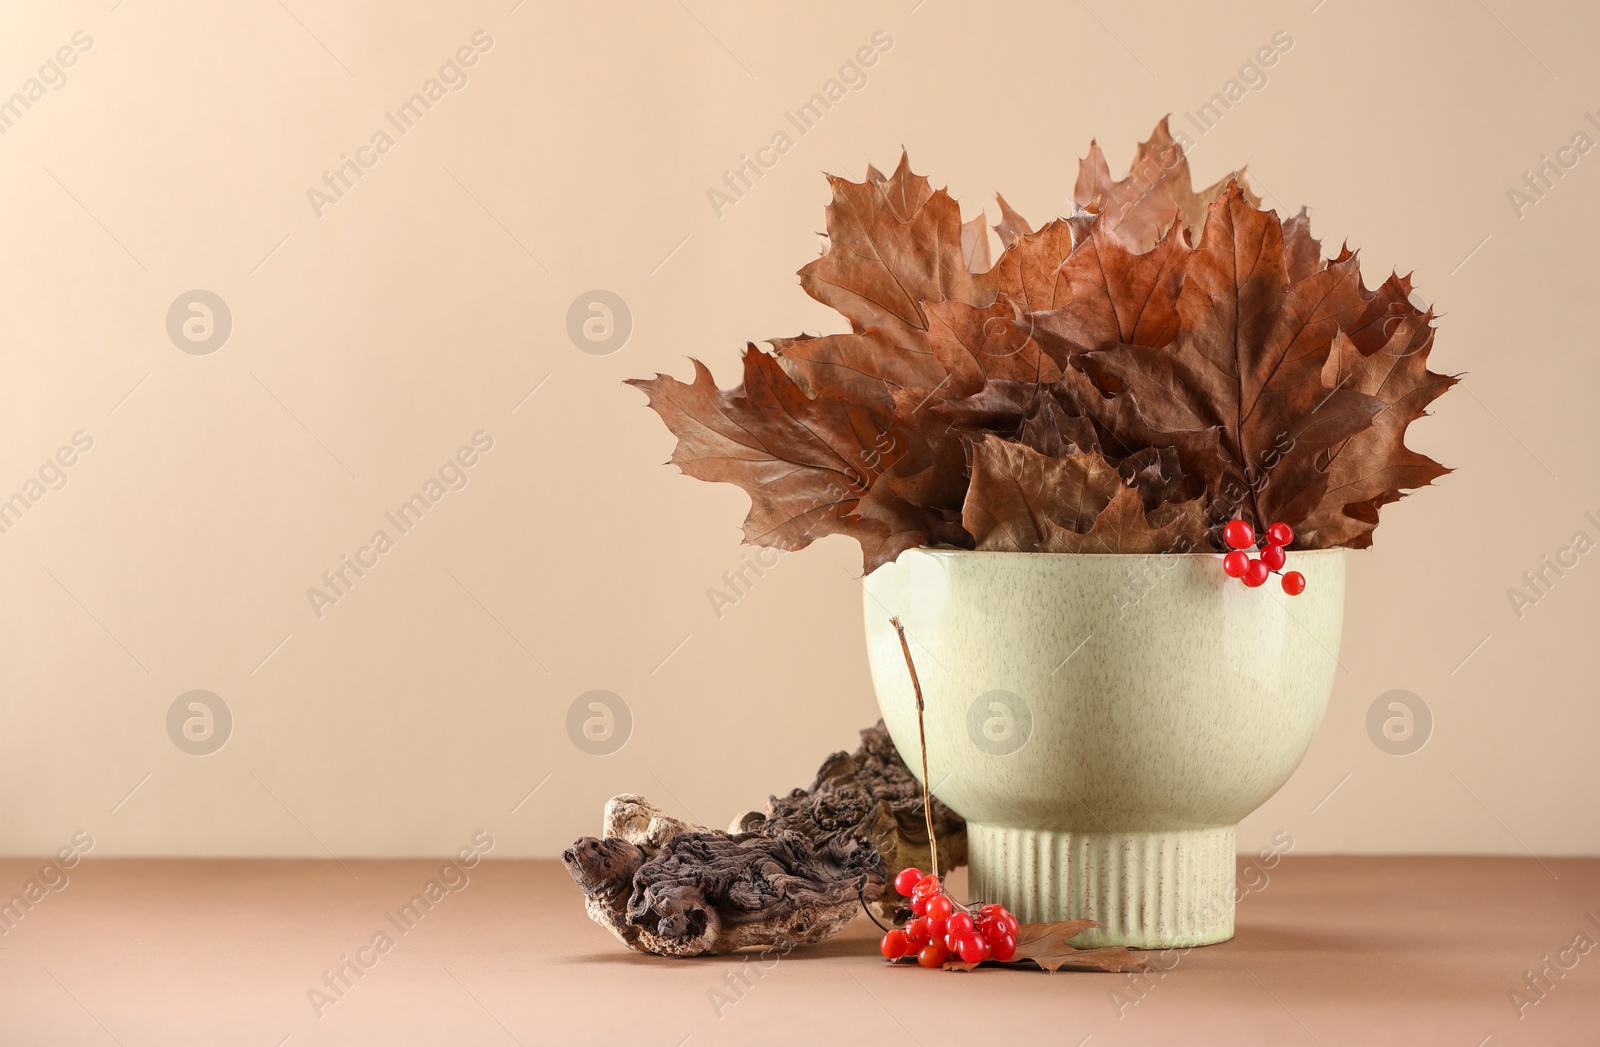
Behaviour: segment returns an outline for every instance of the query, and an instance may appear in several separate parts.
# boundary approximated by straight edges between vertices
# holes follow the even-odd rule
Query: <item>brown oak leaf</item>
[[[1148,969],[1148,962],[1131,950],[1121,947],[1078,949],[1069,944],[1071,939],[1086,930],[1101,925],[1091,920],[1075,920],[1050,923],[1021,923],[1016,936],[1016,950],[1010,961],[946,962],[943,969],[953,971],[970,971],[984,965],[1007,967],[1015,967],[1031,963],[1050,973],[1069,967],[1085,967],[1110,972],[1134,972]]]
[[[1308,213],[1303,206],[1298,213],[1282,222],[1286,259],[1286,267],[1289,278],[1292,282],[1298,282],[1312,276],[1323,264],[1321,241],[1311,236]]]
[[[1002,297],[986,308],[980,309],[961,302],[926,303],[925,309],[929,322],[928,344],[943,370],[955,381],[973,389],[980,388],[989,379],[1029,382],[1055,382],[1061,375],[1061,369],[1016,322],[1018,315],[1010,299]]]
[[[1339,333],[1323,370],[1323,382],[1342,385],[1376,397],[1384,405],[1370,426],[1325,452],[1320,462],[1327,475],[1326,493],[1318,507],[1301,525],[1318,547],[1335,546],[1368,547],[1376,520],[1376,506],[1401,498],[1401,490],[1421,488],[1450,471],[1429,457],[1408,449],[1404,441],[1406,426],[1426,413],[1426,406],[1458,381],[1456,377],[1437,374],[1426,367],[1426,356],[1432,340],[1431,313],[1398,321],[1388,342],[1374,354],[1364,356],[1349,337]]]
[[[743,527],[746,542],[794,550],[830,533],[848,534],[863,540],[868,571],[902,550],[929,540],[921,513],[879,483],[887,474],[908,475],[927,467],[928,450],[915,433],[886,412],[830,396],[808,397],[772,357],[752,345],[744,352],[744,382],[734,390],[720,390],[708,369],[697,360],[692,384],[663,375],[629,382],[647,392],[649,404],[679,438],[671,460],[686,474],[705,480],[735,482],[751,496],[752,507]]]
[[[975,274],[987,272],[991,266],[989,241],[985,215],[982,213],[961,225],[962,239],[961,243],[963,260],[969,272]]]
[[[1207,478],[1214,506],[1234,507],[1259,530],[1278,520],[1297,527],[1320,499],[1317,455],[1371,424],[1382,404],[1376,397],[1345,387],[1323,385],[1321,375],[1336,332],[1365,312],[1355,259],[1333,263],[1299,283],[1289,284],[1280,223],[1270,214],[1251,205],[1235,185],[1213,203],[1202,239],[1188,262],[1178,304],[1180,333],[1165,349],[1132,345],[1090,354],[1091,366],[1118,378],[1151,426],[1168,433],[1218,429],[1226,466]]]
[[[1029,448],[989,435],[972,444],[972,476],[962,517],[963,526],[973,536],[980,551],[1037,552],[1050,535],[1061,530],[1088,529],[1124,487],[1116,468],[1097,453],[1084,453],[1061,458],[1049,458]],[[1131,495],[1135,503],[1140,502],[1136,492]]]
[[[1001,221],[993,227],[996,233],[1000,236],[1003,248],[1008,249],[1021,237],[1030,234],[1032,230],[1028,222],[1010,206],[1003,196],[997,193],[996,197],[1001,213]]]
[[[1160,238],[1150,250],[1137,254],[1115,237],[1103,223],[1096,223],[1081,247],[1059,266],[1064,305],[1052,305],[1034,317],[1036,338],[1060,361],[1078,352],[1110,349],[1122,343],[1153,347],[1164,347],[1176,336],[1178,325],[1177,302],[1191,250],[1181,229],[1175,227]]]
[[[1093,525],[1085,534],[1049,521],[1038,545],[1039,552],[1084,553],[1148,554],[1208,551],[1204,546],[1205,528],[1195,524],[1205,518],[1198,499],[1185,504],[1185,513],[1170,515],[1160,527],[1154,526],[1147,517],[1139,492],[1135,489],[1119,485],[1112,499],[1093,521]]]
[[[1071,217],[1051,221],[1036,232],[1020,233],[1007,247],[991,271],[975,279],[978,297],[984,303],[1001,294],[1010,298],[1025,312],[1041,312],[1068,305],[1070,291],[1062,272],[1062,266],[1078,247],[1085,243],[1099,215],[1078,206]]]
[[[829,175],[834,197],[826,212],[828,251],[800,270],[801,285],[811,296],[847,316],[856,332],[879,328],[896,348],[915,349],[924,347],[927,322],[922,303],[950,300],[971,301],[974,282],[963,257],[960,209],[944,190],[931,191],[926,178],[912,174],[905,154],[889,179],[856,183]]]
[[[1207,218],[1207,208],[1233,182],[1245,183],[1242,168],[1204,189],[1193,191],[1188,161],[1181,144],[1173,139],[1166,116],[1162,118],[1149,139],[1139,145],[1128,176],[1113,182],[1105,158],[1096,141],[1091,143],[1089,154],[1081,161],[1073,198],[1085,207],[1098,200],[1104,224],[1129,246],[1140,251],[1146,250],[1179,218],[1197,239]],[[1251,202],[1259,206],[1260,199],[1250,195]]]
[[[884,407],[892,405],[893,391],[900,388],[927,388],[938,384],[945,378],[944,368],[928,346],[896,347],[884,330],[875,329],[820,337],[806,335],[768,340],[785,370],[811,396],[830,394]]]

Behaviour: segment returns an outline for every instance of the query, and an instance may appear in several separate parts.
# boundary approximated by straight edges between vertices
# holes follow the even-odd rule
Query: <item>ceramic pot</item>
[[[1306,753],[1323,716],[1335,670],[1342,626],[1344,563],[1342,550],[1290,552],[1289,565],[1308,579],[1304,594],[1287,598],[1275,578],[1253,591],[1223,574],[1220,555],[1161,556],[1000,553],[913,549],[865,578],[865,624],[871,675],[888,731],[920,776],[917,717],[910,677],[890,618],[897,614],[907,631],[925,697],[929,776],[935,793],[969,822],[970,892],[974,899],[1003,902],[1022,922],[1090,918],[1104,925],[1074,943],[1162,948],[1223,942],[1233,935],[1236,824],[1280,789]]]

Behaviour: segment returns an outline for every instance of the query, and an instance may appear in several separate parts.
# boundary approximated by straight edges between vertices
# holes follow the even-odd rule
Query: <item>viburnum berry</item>
[[[1002,904],[991,903],[971,908],[959,905],[935,883],[929,883],[930,877],[922,877],[914,887],[913,897],[929,913],[912,919],[901,929],[889,930],[880,943],[880,952],[891,961],[914,956],[922,967],[940,968],[954,956],[967,963],[981,963],[988,959],[1009,960],[1015,955],[1020,923]]]
[[[1249,524],[1241,520],[1233,520],[1225,524],[1223,534],[1225,543],[1233,549],[1224,555],[1224,572],[1231,577],[1237,577],[1248,587],[1255,588],[1263,585],[1273,572],[1279,572],[1285,567],[1287,559],[1287,547],[1294,537],[1293,531],[1285,522],[1275,522],[1267,527],[1264,535],[1265,543],[1256,557],[1251,557],[1245,550],[1254,546],[1255,536]],[[1285,592],[1292,596],[1304,592],[1305,578],[1298,572],[1289,572],[1283,575],[1282,585]]]
[[[990,957],[991,947],[984,939],[976,935],[968,935],[958,939],[958,953],[964,962],[978,963]]]
[[[903,896],[910,897],[917,885],[922,879],[924,874],[916,868],[908,868],[900,871],[894,881],[894,886],[897,892]]]
[[[929,874],[922,877],[918,884],[919,887],[931,894],[939,893],[942,889],[942,884],[940,879],[937,875]]]

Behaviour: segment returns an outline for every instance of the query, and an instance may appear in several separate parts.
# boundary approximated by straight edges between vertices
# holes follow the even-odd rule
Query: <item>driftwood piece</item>
[[[563,861],[584,894],[589,915],[631,948],[642,952],[680,957],[729,952],[750,946],[780,945],[786,948],[822,941],[841,930],[854,916],[862,892],[882,893],[886,874],[882,856],[869,841],[851,838],[832,839],[819,847],[800,834],[789,831],[733,834],[701,829],[663,815],[642,798],[627,793],[607,803],[605,839],[583,838],[562,854]]]
[[[753,811],[736,818],[727,833],[673,819],[637,794],[620,794],[606,803],[601,838],[583,837],[561,856],[583,893],[589,916],[633,950],[661,955],[686,956],[728,952],[751,946],[793,947],[822,941],[845,927],[865,900],[880,918],[891,918],[904,900],[888,888],[894,874],[909,866],[929,868],[930,848],[921,789],[880,722],[861,732],[861,744],[854,753],[836,752],[824,761],[811,788],[772,797],[764,812]],[[932,808],[941,872],[966,863],[966,831],[962,818],[934,798]]]
[[[841,838],[862,837],[870,840],[883,856],[887,866],[886,887],[900,870],[909,867],[930,869],[930,848],[920,785],[897,750],[882,720],[861,732],[861,744],[854,753],[837,752],[826,758],[809,790],[794,789],[785,797],[772,796],[764,812],[751,811],[735,819],[729,829],[734,832],[796,832],[819,846]],[[968,857],[965,820],[935,797],[931,804],[942,873],[965,864]],[[889,919],[902,902],[896,893],[881,891],[865,893],[877,916]]]

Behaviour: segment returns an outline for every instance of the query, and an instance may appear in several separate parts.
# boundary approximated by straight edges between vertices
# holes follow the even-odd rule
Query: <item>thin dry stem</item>
[[[922,766],[922,783],[923,804],[929,838],[931,874],[938,877],[938,852],[931,807],[931,796],[928,781],[927,747],[924,720],[924,701],[922,691],[904,628],[896,615],[891,618],[891,623],[897,632],[913,685],[918,719]]]

